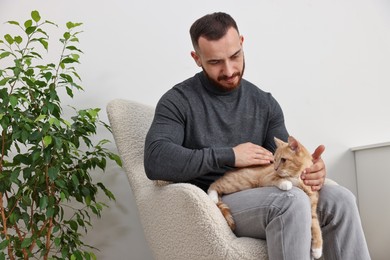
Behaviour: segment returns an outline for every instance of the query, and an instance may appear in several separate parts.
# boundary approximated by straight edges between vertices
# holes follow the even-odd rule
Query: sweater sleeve
[[[149,179],[179,182],[186,182],[210,172],[218,172],[225,167],[233,166],[235,159],[233,149],[229,147],[215,148],[191,149],[187,148],[182,145],[184,140],[186,119],[185,116],[185,106],[170,95],[165,94],[157,105],[154,118],[145,140],[144,163],[145,171]]]

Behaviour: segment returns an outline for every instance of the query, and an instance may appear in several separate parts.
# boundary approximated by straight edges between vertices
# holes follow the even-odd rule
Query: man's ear
[[[191,51],[191,55],[194,60],[199,67],[200,67],[202,66],[200,57],[198,55],[195,51]]]

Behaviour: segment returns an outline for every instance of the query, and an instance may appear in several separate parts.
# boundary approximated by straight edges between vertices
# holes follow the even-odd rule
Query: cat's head
[[[277,148],[274,155],[274,166],[275,170],[280,177],[296,177],[300,175],[304,170],[312,165],[312,157],[305,147],[301,144],[293,137],[289,135],[287,143],[275,137],[274,139],[276,144]]]

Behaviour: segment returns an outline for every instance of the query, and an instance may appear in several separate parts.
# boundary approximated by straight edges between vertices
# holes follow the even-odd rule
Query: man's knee
[[[326,185],[321,189],[319,197],[319,203],[322,205],[326,206],[327,210],[333,211],[334,209],[338,208],[343,209],[347,209],[352,207],[356,207],[356,198],[352,192],[344,187],[337,185]]]
[[[303,210],[308,210],[310,213],[311,208],[310,204],[310,200],[307,194],[302,190],[294,187],[290,192],[293,194],[294,198],[291,202],[291,207]]]
[[[311,207],[310,200],[307,194],[302,190],[298,188],[294,187],[292,189],[283,193],[285,203],[284,206],[285,206],[284,211],[289,212],[300,216],[300,218],[307,218],[309,221],[311,218]]]

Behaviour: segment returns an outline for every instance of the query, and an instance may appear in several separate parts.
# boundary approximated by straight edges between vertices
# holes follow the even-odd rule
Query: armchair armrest
[[[153,238],[148,241],[158,254],[161,252],[161,255],[156,255],[156,259],[211,259],[215,260],[219,259],[223,260],[230,259],[267,259],[266,242],[261,240],[249,238],[237,238],[229,228],[224,218],[215,204],[211,201],[206,193],[194,185],[182,183],[178,184],[170,184],[160,187],[156,186],[152,189],[145,190],[144,199],[149,201],[140,203],[148,206],[140,209],[141,218],[147,238]]]

